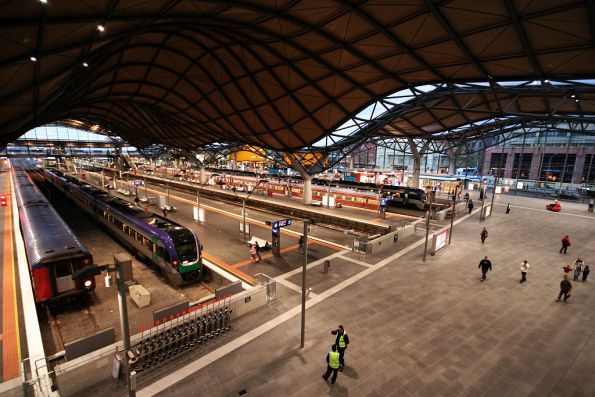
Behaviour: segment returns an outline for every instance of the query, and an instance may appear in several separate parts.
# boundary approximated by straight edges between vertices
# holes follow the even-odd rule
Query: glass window
[[[165,248],[161,246],[157,246],[157,255],[162,258],[166,261],[169,262],[169,256]]]
[[[504,177],[504,172],[506,165],[507,153],[492,153],[490,161],[490,171],[493,176]]]
[[[595,183],[595,154],[587,154],[585,157],[585,161],[582,175],[581,179],[581,183],[591,184]]]
[[[569,154],[559,153],[557,154],[545,154],[543,155],[540,179],[541,180],[557,182],[571,183],[576,159],[576,154]]]
[[[59,278],[71,276],[73,272],[72,263],[68,262],[59,262],[54,265],[54,269],[56,277]]]
[[[512,173],[512,178],[525,179],[529,179],[530,172],[531,168],[532,157],[532,153],[515,153],[513,168]]]
[[[174,229],[169,231],[169,234],[172,239],[175,246],[176,251],[178,255],[180,262],[189,261],[194,261],[198,258],[196,241],[194,235],[190,230],[183,228],[179,229]]]

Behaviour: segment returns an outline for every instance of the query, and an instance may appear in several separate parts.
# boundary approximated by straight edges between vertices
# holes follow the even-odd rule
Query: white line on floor
[[[275,318],[237,338],[225,345],[207,354],[179,369],[167,375],[137,392],[137,397],[148,397],[153,396],[172,386],[226,355],[241,347],[297,315],[301,312],[301,306],[298,305]],[[425,240],[422,238],[408,247],[386,258],[375,265],[330,288],[322,293],[311,298],[306,304],[307,309],[314,306],[385,266],[423,244]],[[453,223],[458,224],[472,215],[465,215]],[[336,254],[332,256],[340,256]]]
[[[345,256],[341,256],[340,258],[347,261],[366,267],[371,267],[373,266],[369,264],[358,260],[356,259]]]

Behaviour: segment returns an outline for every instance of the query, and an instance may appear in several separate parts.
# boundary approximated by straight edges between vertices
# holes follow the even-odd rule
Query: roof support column
[[[449,161],[448,175],[455,175],[456,173],[456,166],[457,150],[455,150],[451,145],[448,149]]]
[[[304,182],[302,198],[302,203],[306,205],[310,205],[312,201],[312,176],[308,174],[306,170],[300,162],[290,153],[286,153],[287,158],[289,158],[292,168],[297,171],[300,176],[302,177]]]
[[[421,161],[421,157],[416,145],[412,138],[408,137],[408,141],[410,149],[412,154],[413,160],[413,166],[412,175],[408,186],[415,188],[419,188],[420,183],[419,179],[420,175]]]
[[[206,183],[206,171],[204,166],[200,166],[199,169],[199,182],[201,186],[204,186]]]

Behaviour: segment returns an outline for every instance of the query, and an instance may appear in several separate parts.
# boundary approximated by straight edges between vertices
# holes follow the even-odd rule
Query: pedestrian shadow
[[[336,383],[332,385],[329,381],[327,385],[329,389],[329,396],[335,397],[343,397],[348,396],[348,390],[347,388],[340,385],[340,379],[338,378]]]
[[[347,376],[347,377],[355,379],[359,379],[359,375],[355,369],[349,366],[345,366],[342,373],[341,371],[339,374],[341,376]]]

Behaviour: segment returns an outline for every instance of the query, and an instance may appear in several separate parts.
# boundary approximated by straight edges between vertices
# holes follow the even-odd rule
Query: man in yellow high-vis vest
[[[331,333],[336,335],[335,345],[339,354],[340,360],[340,371],[343,371],[344,364],[344,359],[345,351],[349,343],[349,338],[342,325],[339,325],[337,330],[332,331]]]
[[[339,359],[339,355],[336,345],[332,345],[331,350],[327,355],[326,359],[327,363],[327,369],[325,373],[322,377],[325,381],[327,381],[332,372],[333,375],[330,383],[334,384],[336,380],[338,372],[340,366]]]

